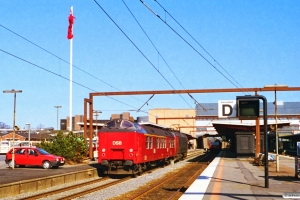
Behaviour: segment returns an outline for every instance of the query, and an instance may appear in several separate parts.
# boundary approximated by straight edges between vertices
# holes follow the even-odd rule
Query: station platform
[[[229,151],[221,151],[217,157],[213,160],[205,170],[184,193],[179,200],[205,199],[203,200],[214,199],[212,200],[223,199],[282,199],[284,198],[289,199],[286,193],[298,193],[299,197],[294,196],[292,199],[300,198],[300,179],[295,177],[295,160],[293,157],[283,156],[279,156],[279,172],[276,171],[276,163],[272,163],[268,165],[269,177],[269,187],[265,189],[265,175],[264,166],[258,166],[253,162],[255,158],[236,158],[235,153]]]
[[[0,187],[5,184],[12,184],[17,182],[28,181],[43,178],[54,176],[60,176],[64,174],[76,173],[79,172],[89,170],[95,170],[97,174],[99,173],[100,175],[100,170],[98,173],[98,165],[97,161],[89,161],[89,162],[85,164],[69,165],[65,165],[56,169],[48,169],[46,170],[41,167],[32,166],[28,166],[25,168],[20,168],[18,167],[14,169],[9,168],[6,164],[5,167],[0,168]]]

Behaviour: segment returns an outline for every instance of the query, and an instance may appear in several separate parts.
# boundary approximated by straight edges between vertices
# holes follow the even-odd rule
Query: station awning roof
[[[254,123],[213,123],[213,127],[215,128],[218,133],[218,136],[224,136],[229,137],[233,136],[235,132],[255,132],[256,130],[256,124]],[[290,124],[290,122],[278,122],[277,124],[277,128],[281,128],[285,126],[289,126]],[[270,123],[269,125],[268,123],[268,131],[270,131],[274,129],[275,125],[274,123]],[[260,124],[260,130],[262,134],[264,130],[264,125],[262,124]]]

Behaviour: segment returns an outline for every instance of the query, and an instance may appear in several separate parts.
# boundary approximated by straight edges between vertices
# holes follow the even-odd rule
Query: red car
[[[30,147],[16,147],[18,148],[14,148],[14,153],[15,151],[14,157],[15,163],[13,163],[12,159],[12,155],[13,149],[10,150],[6,155],[6,159],[5,160],[6,164],[10,167],[18,165],[20,167],[25,167],[26,165],[37,166],[41,166],[45,169],[54,168],[59,168],[57,167],[62,166],[65,164],[65,160],[63,157],[50,154],[43,149],[42,148]]]

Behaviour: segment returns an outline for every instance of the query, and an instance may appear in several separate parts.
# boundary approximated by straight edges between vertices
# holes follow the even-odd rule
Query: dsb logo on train
[[[112,145],[122,145],[122,141],[114,141],[113,140]]]

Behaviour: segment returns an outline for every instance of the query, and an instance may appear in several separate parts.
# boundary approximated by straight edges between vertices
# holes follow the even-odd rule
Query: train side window
[[[146,136],[146,149],[149,149],[149,138],[150,137]]]
[[[149,144],[150,142],[149,147],[151,149],[153,149],[153,137],[150,137],[150,139]]]

